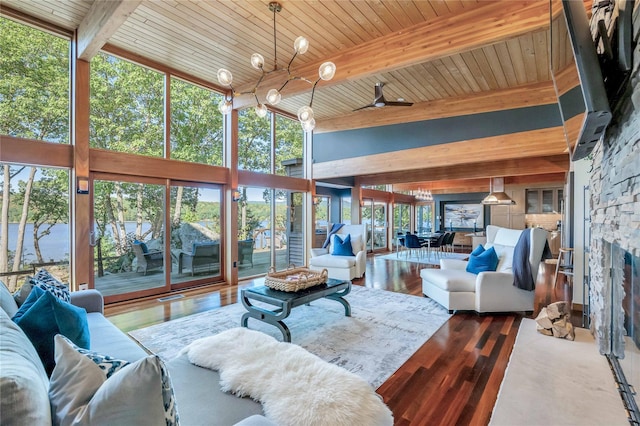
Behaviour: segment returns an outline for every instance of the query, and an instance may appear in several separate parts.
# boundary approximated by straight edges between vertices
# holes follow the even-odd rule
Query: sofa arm
[[[446,269],[465,270],[468,262],[463,260],[457,259],[440,259],[440,265],[441,269]]]
[[[363,250],[356,253],[356,273],[358,278],[360,278],[365,274],[366,268],[366,252],[367,251]]]
[[[328,248],[313,248],[310,250],[311,256],[311,257],[315,257],[323,255],[328,254]]]
[[[84,308],[87,312],[91,312],[104,313],[104,302],[102,294],[98,291],[94,289],[90,289],[88,290],[84,290],[70,293],[71,299],[71,303],[76,306]]]
[[[476,310],[479,312],[499,312],[522,311],[533,311],[535,291],[528,291],[517,288],[513,284],[514,279],[513,274],[505,272],[481,272],[478,276],[476,282]]]

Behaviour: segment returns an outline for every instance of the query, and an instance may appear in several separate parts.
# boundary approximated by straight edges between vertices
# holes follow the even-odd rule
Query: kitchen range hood
[[[504,191],[504,177],[499,177],[497,178],[492,178],[490,181],[490,193],[482,200],[482,204],[489,205],[516,205],[515,201],[510,198]]]

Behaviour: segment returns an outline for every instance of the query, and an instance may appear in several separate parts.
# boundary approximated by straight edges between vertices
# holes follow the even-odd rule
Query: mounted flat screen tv
[[[573,161],[586,157],[599,141],[612,117],[596,50],[591,33],[589,21],[583,1],[567,0],[551,0],[551,69],[569,152]]]

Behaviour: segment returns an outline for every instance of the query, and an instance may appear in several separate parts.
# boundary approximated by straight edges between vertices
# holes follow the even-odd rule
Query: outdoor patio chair
[[[150,269],[163,268],[164,262],[164,257],[162,251],[154,250],[148,250],[146,244],[142,242],[134,242],[132,245],[132,249],[136,257],[137,263],[136,272],[143,272],[144,276]]]
[[[208,241],[206,242],[199,242],[193,243],[192,250],[191,252],[182,251],[179,256],[178,265],[178,272],[182,273],[184,269],[190,269],[192,277],[197,272],[205,271],[209,272],[220,271],[220,244],[216,241]]]
[[[253,259],[254,239],[250,239],[246,240],[242,240],[238,241],[238,267],[246,262],[250,263],[251,267],[253,267]]]

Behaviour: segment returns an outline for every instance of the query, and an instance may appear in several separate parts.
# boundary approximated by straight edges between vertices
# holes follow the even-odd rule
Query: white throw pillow
[[[486,249],[493,247],[497,254],[499,259],[498,265],[496,271],[499,272],[506,272],[511,273],[512,271],[513,255],[514,247],[500,244],[494,244],[490,243],[485,246]]]
[[[58,335],[55,339],[55,356],[56,364],[51,377],[49,391],[52,413],[56,423],[62,426],[74,424],[109,425],[178,425],[179,422],[170,380],[163,362],[156,356],[149,356],[123,367],[108,378],[106,373],[90,358],[79,352],[65,339]]]
[[[359,252],[364,250],[364,246],[363,239],[361,234],[353,234],[352,233],[351,238],[353,253],[356,254]]]

